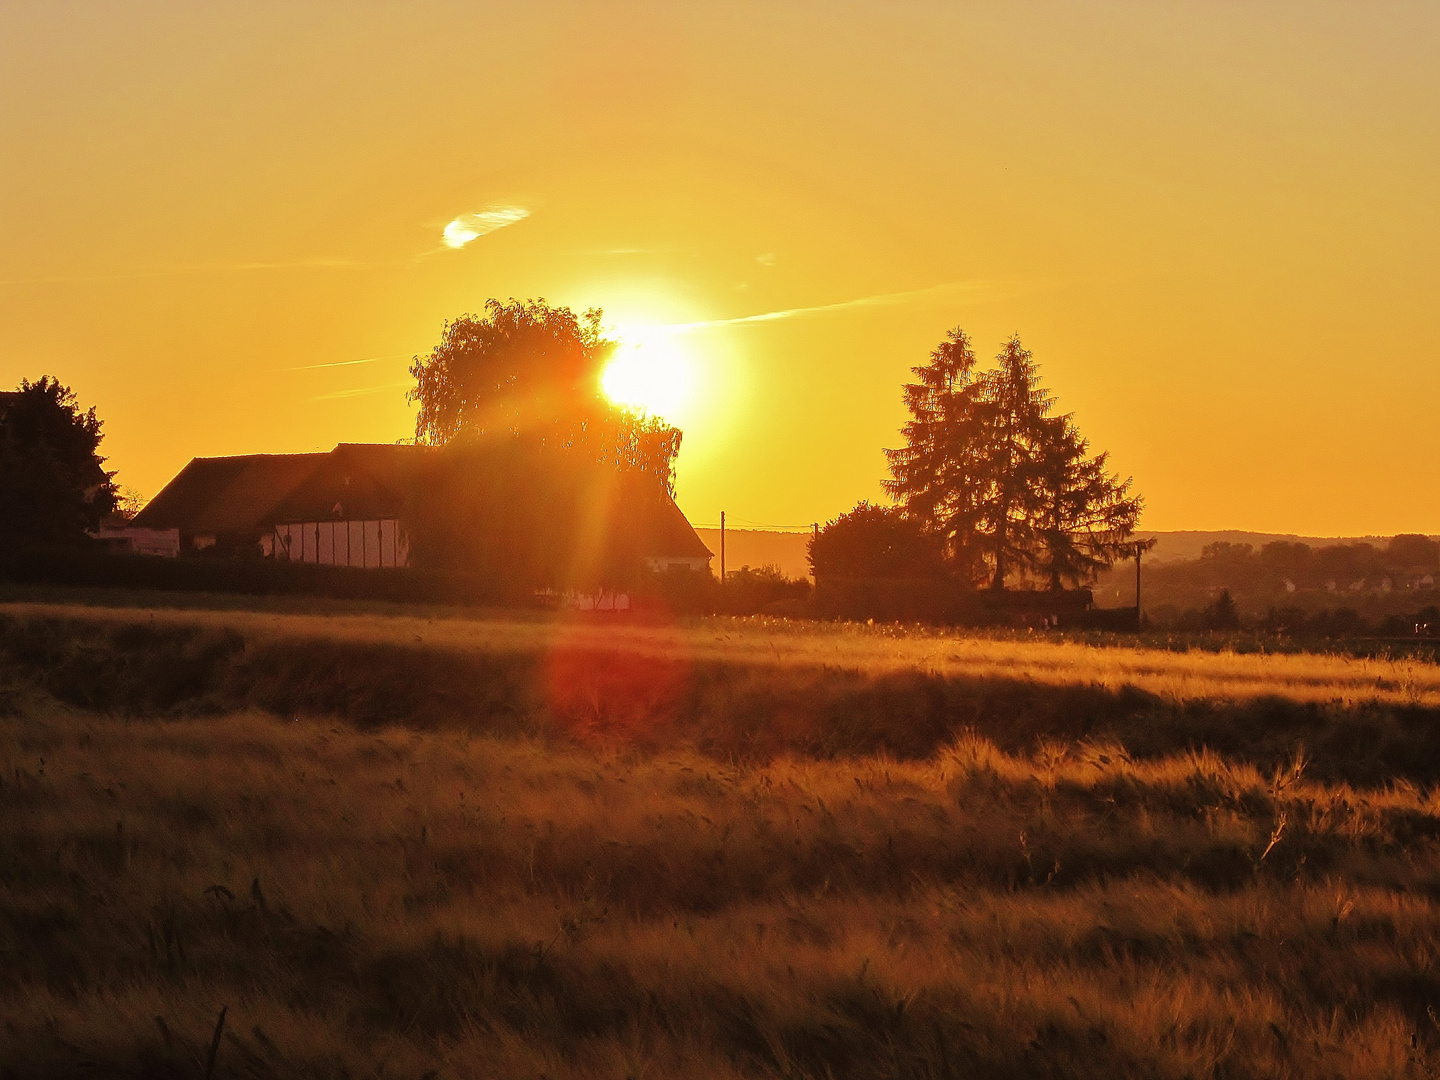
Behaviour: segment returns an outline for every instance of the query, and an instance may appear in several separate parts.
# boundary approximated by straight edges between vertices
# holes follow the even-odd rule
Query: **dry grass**
[[[199,1076],[219,1008],[228,1010],[216,1075],[542,1076],[1417,1075],[1440,1065],[1432,1007],[1440,1003],[1435,799],[1405,787],[1365,792],[1310,784],[1290,772],[1267,777],[1203,753],[1138,764],[1108,746],[1013,757],[971,738],[924,762],[778,760],[760,768],[725,768],[689,753],[640,756],[447,733],[362,732],[256,715],[129,723],[49,708],[6,721],[0,753],[0,1015],[0,1059],[11,1077],[68,1075],[88,1062],[102,1074]]]
[[[1116,691],[1129,686],[1174,702],[1254,699],[1271,695],[1298,702],[1379,703],[1440,707],[1440,666],[1411,658],[1381,659],[1310,653],[1222,653],[1094,646],[1075,642],[1042,640],[1018,642],[981,636],[956,636],[846,623],[795,622],[768,618],[714,618],[683,625],[596,624],[533,619],[359,615],[310,615],[245,611],[204,611],[143,608],[98,608],[32,603],[0,603],[0,615],[151,623],[233,629],[244,634],[368,644],[422,644],[429,648],[488,653],[612,650],[663,661],[785,667],[828,667],[871,674],[904,671],[976,678],[1021,678],[1049,685],[1088,685]]]
[[[549,720],[495,719],[496,699],[439,680],[553,677],[556,636],[595,630],[395,620],[253,622],[229,612],[198,635],[148,628],[144,623],[17,621],[0,638],[0,1076],[204,1076],[218,1012],[227,1009],[213,1076],[536,1077],[1417,1076],[1440,1072],[1440,797],[1423,781],[1325,782],[1348,765],[1311,741],[1312,759],[1204,749],[1175,725],[1152,731],[1149,752],[1064,728],[1062,713],[1084,697],[1019,697],[1024,739],[937,727],[906,759],[867,748],[860,712],[894,726],[914,723],[906,695],[951,694],[951,707],[992,684],[969,674],[947,682],[882,666],[913,645],[861,631],[803,633],[714,622],[681,631],[635,627],[569,651],[605,659],[682,640],[692,660],[661,652],[645,673],[687,668],[701,682],[733,670],[744,692],[687,690],[691,719],[646,729],[644,701],[603,711],[617,684],[585,676],[595,713],[548,711]],[[358,728],[344,719],[362,673],[388,667],[409,675],[412,696],[443,691],[454,715],[446,723]],[[858,688],[845,713],[815,713],[847,736],[813,730],[799,703],[849,679]],[[799,659],[831,638],[878,667],[848,675]],[[496,639],[549,658],[515,667],[492,660]],[[174,669],[174,692],[162,699],[124,695]],[[1022,646],[993,653],[1028,674]],[[232,707],[237,695],[270,701],[269,710]],[[61,703],[64,693],[94,697],[96,708]],[[1034,670],[1059,671],[1038,645]],[[766,754],[717,752],[764,742]]]

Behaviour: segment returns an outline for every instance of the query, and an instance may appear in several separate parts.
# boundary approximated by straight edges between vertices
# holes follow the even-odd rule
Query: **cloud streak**
[[[335,391],[316,396],[310,400],[317,401],[334,400],[366,395],[396,389],[402,387],[409,387],[413,384],[407,380],[406,382],[396,382],[373,386]]]
[[[445,225],[442,231],[442,239],[446,247],[458,250],[476,239],[502,228],[516,223],[531,215],[529,210],[516,206],[493,205],[480,212],[461,214]]]
[[[289,371],[300,371],[352,366],[366,364],[405,357],[408,358],[410,354],[399,353],[351,360],[304,365],[283,369]]]
[[[796,307],[744,316],[669,325],[668,330],[678,333],[721,327],[763,323],[876,307],[894,306],[957,295],[970,294],[968,298],[973,300],[992,299],[999,290],[997,281],[960,281],[947,283],[916,290],[875,295],[826,304]]]

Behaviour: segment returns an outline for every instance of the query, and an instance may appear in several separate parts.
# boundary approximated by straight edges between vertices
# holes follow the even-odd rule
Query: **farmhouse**
[[[136,529],[174,531],[180,555],[210,553],[370,569],[405,567],[412,562],[405,515],[435,449],[415,445],[342,443],[328,453],[194,458],[131,522]],[[613,529],[623,531],[651,569],[708,569],[711,554],[672,499],[640,477],[626,476],[616,488],[606,515]]]

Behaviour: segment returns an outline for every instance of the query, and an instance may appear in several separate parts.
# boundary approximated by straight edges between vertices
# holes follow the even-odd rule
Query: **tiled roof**
[[[674,501],[655,481],[644,474],[622,474],[615,516],[616,525],[633,533],[637,549],[647,556],[686,558],[709,558],[713,554],[705,545]]]
[[[346,444],[342,443],[274,508],[270,516],[273,523],[296,523],[344,518],[349,520],[399,517],[405,508],[423,462],[433,451],[430,447],[400,444]]]
[[[256,455],[216,458],[194,458],[170,483],[135,516],[134,525],[151,528],[178,528],[186,534],[229,534],[261,531],[269,524],[271,514],[287,495],[328,457],[324,453],[286,455]]]

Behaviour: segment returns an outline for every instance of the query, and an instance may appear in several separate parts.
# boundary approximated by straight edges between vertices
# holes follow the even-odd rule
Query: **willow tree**
[[[681,432],[662,421],[626,410],[610,402],[601,389],[600,376],[618,343],[604,336],[601,309],[592,308],[577,316],[569,307],[552,307],[543,300],[512,300],[487,300],[483,316],[463,315],[445,324],[440,341],[426,357],[416,356],[409,370],[417,383],[407,396],[419,405],[415,435],[418,443],[440,446],[466,441],[517,439],[541,449],[563,449],[619,470],[651,473],[671,495]]]
[[[993,368],[979,372],[968,336],[956,327],[932,353],[928,362],[913,369],[917,381],[905,385],[904,397],[912,419],[902,427],[905,446],[886,451],[892,475],[883,485],[904,511],[940,537],[954,576],[1001,590],[1012,575],[1036,575],[1055,588],[1082,580],[1114,561],[1137,522],[1142,500],[1129,494],[1131,480],[1122,481],[1108,473],[1106,454],[1092,455],[1069,415],[1052,415],[1054,397],[1040,386],[1032,354],[1014,336],[1004,344]]]

